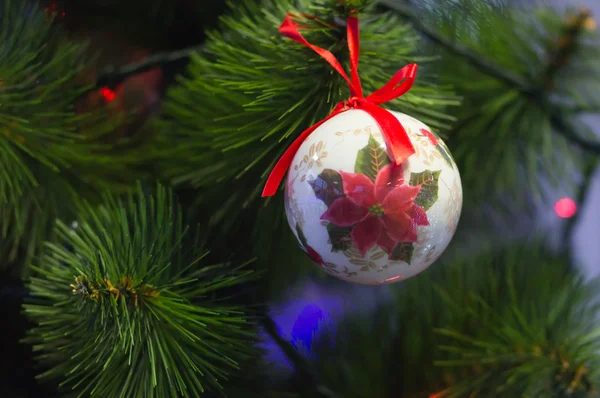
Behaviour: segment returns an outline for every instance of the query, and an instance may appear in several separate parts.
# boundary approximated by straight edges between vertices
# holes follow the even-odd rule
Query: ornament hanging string
[[[347,40],[349,49],[351,73],[349,78],[340,63],[330,51],[311,44],[300,34],[299,29],[289,13],[278,30],[281,34],[312,49],[333,67],[345,80],[349,86],[351,94],[351,98],[336,105],[331,114],[327,117],[303,132],[290,146],[279,160],[267,180],[261,197],[273,196],[276,192],[301,145],[311,133],[324,123],[333,117],[350,109],[356,109],[365,111],[374,118],[380,128],[390,156],[395,164],[399,165],[415,152],[407,132],[395,116],[378,105],[388,102],[405,94],[411,89],[416,78],[417,64],[409,64],[396,73],[383,87],[365,98],[363,92],[358,73],[358,65],[360,48],[359,39],[359,22],[357,17],[347,17]]]

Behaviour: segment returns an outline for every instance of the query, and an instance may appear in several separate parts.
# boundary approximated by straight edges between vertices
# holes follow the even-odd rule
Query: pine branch
[[[567,21],[564,35],[560,42],[560,47],[549,64],[542,87],[537,87],[527,82],[518,75],[496,65],[482,54],[474,52],[469,48],[451,40],[436,30],[426,25],[413,13],[409,7],[404,6],[393,0],[379,0],[383,6],[392,10],[407,20],[420,32],[429,39],[467,61],[473,66],[482,72],[493,77],[524,94],[543,108],[549,108],[548,112],[551,116],[550,120],[557,132],[585,151],[600,154],[600,142],[592,142],[578,136],[562,115],[561,107],[549,103],[546,99],[546,89],[552,86],[553,79],[560,67],[565,65],[573,51],[578,38],[590,16],[588,10],[582,10],[575,19]]]
[[[582,180],[575,198],[575,201],[578,207],[577,213],[571,217],[567,221],[563,231],[563,236],[561,242],[563,242],[566,247],[567,251],[571,251],[574,230],[577,226],[591,190],[592,180],[598,167],[600,160],[596,157],[587,160],[586,166],[582,172]]]
[[[4,54],[0,62],[3,75],[0,90],[0,101],[3,105],[0,114],[0,149],[2,162],[21,162],[20,172],[9,176],[15,180],[8,184],[5,179],[0,180],[0,196],[5,196],[4,188],[15,190],[38,185],[34,170],[40,166],[54,173],[74,168],[84,181],[94,180],[94,184],[117,184],[123,177],[123,168],[129,166],[130,159],[128,155],[115,156],[120,152],[113,147],[118,145],[113,138],[113,145],[105,144],[119,122],[107,117],[105,110],[76,112],[75,105],[83,90],[77,81],[90,66],[85,44],[68,40],[65,33],[59,28],[48,23],[46,14],[42,9],[10,0],[3,3],[5,23],[0,26],[0,32],[4,40]],[[29,162],[32,157],[36,162]]]
[[[546,70],[542,77],[541,81],[544,82],[546,90],[551,91],[555,89],[555,79],[560,70],[569,63],[570,59],[576,51],[578,43],[587,25],[592,18],[589,10],[585,9],[581,9],[575,16],[568,15],[562,26],[562,31],[557,43],[558,47],[551,57]]]
[[[27,1],[5,0],[0,3],[3,22],[0,26],[2,54],[0,58],[0,149],[0,267],[24,265],[39,248],[38,244],[47,238],[54,217],[70,215],[76,198],[84,197],[90,199],[98,197],[98,192],[105,189],[120,191],[131,189],[134,181],[144,174],[138,166],[143,156],[132,149],[130,140],[117,138],[114,133],[123,120],[116,116],[109,117],[107,108],[83,111],[77,106],[83,90],[80,84],[81,76],[92,67],[85,44],[71,40],[61,28],[48,22],[48,17],[43,9]]]
[[[156,67],[163,66],[180,60],[189,58],[192,54],[200,52],[204,46],[195,46],[175,51],[159,53],[150,56],[139,62],[122,66],[117,68],[113,67],[106,68],[100,75],[94,84],[89,90],[92,91],[102,87],[114,87],[128,78],[135,75],[143,73]]]
[[[515,88],[524,93],[528,93],[532,95],[539,95],[539,90],[518,75],[498,66],[492,61],[480,54],[474,52],[468,47],[449,39],[444,35],[438,31],[428,26],[419,19],[409,6],[405,6],[394,0],[381,0],[378,2],[385,7],[393,11],[411,23],[416,30],[433,42],[447,49],[456,55],[466,60],[472,65],[481,71],[496,78],[511,87]]]
[[[583,150],[595,154],[600,154],[600,142],[594,142],[587,140],[575,133],[574,129],[566,119],[561,108],[554,105],[550,118],[551,122],[553,126],[563,137]]]
[[[417,278],[405,281],[401,289],[396,290],[393,302],[378,307],[373,314],[346,317],[334,330],[322,331],[312,343],[312,364],[324,382],[341,396],[405,396],[412,397],[435,396],[457,398],[474,396],[531,397],[576,397],[591,396],[598,388],[600,369],[597,357],[599,346],[597,283],[587,283],[567,266],[566,256],[553,254],[544,244],[532,239],[506,250],[487,250],[474,257],[452,261],[448,257]],[[427,369],[427,372],[413,372],[402,380],[390,376],[405,373],[407,363],[413,369]]]
[[[55,231],[60,241],[49,245],[34,268],[37,276],[30,279],[31,298],[24,307],[25,312],[36,325],[25,341],[32,344],[45,371],[38,377],[57,382],[71,395],[104,397],[137,396],[164,398],[183,396],[199,397],[207,390],[220,391],[225,383],[243,367],[257,358],[259,354],[253,343],[257,338],[254,319],[248,307],[234,306],[226,301],[231,288],[238,290],[242,284],[254,279],[254,273],[241,267],[203,264],[205,253],[186,232],[180,209],[167,189],[160,187],[150,196],[140,187],[136,193],[120,200],[105,194],[102,207],[83,203],[80,208],[78,224],[74,229],[58,221]]]
[[[201,52],[205,45],[199,45],[174,51],[158,53],[150,56],[143,60],[135,63],[118,67],[109,67],[104,70],[96,80],[93,86],[88,90],[92,91],[104,87],[113,87],[130,77],[147,71],[151,69],[169,64],[184,59],[190,58],[193,54]],[[340,19],[336,21],[341,26],[345,26],[345,20]],[[363,7],[364,5],[357,5]]]

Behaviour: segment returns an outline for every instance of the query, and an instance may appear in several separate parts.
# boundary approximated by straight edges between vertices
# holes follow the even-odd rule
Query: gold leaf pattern
[[[386,256],[386,253],[382,251],[380,251],[371,257],[372,260],[378,260]]]
[[[379,270],[376,261],[388,255],[379,246],[375,246],[368,251],[364,258],[357,249],[352,246],[349,249],[343,252],[346,257],[348,258],[350,263],[361,267],[359,270],[362,272],[368,272],[375,269],[379,272],[383,269],[387,268],[387,266],[379,267]]]
[[[293,166],[293,169],[298,172],[292,183],[299,177],[303,183],[306,179],[307,175],[303,173],[312,168],[315,164],[315,162],[318,167],[322,167],[322,159],[327,158],[328,152],[324,151],[326,144],[322,140],[317,143],[313,143],[310,147],[308,153],[303,156],[301,162]]]
[[[419,158],[423,159],[424,164],[429,167],[433,165],[437,159],[443,159],[436,146],[432,145],[429,138],[419,132],[415,132],[409,125],[404,126],[411,139],[415,151],[415,155]],[[410,120],[415,122],[415,124],[422,125],[421,123],[412,118],[409,118]]]
[[[328,262],[323,262],[325,263],[321,264],[321,268],[326,272],[330,274],[339,274],[339,270],[338,272],[337,267],[335,264]]]
[[[342,140],[338,141],[337,144],[343,142],[343,137],[347,135],[354,137],[366,135],[367,136],[373,136],[378,138],[382,138],[382,135],[378,128],[374,133],[373,126],[370,125],[363,128],[354,129],[343,131],[339,131],[335,133],[335,136],[342,137]]]

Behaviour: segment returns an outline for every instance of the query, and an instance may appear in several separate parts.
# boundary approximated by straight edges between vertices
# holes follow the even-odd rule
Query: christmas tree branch
[[[481,71],[498,79],[524,93],[528,93],[531,95],[541,95],[539,91],[518,75],[496,65],[485,57],[480,54],[474,52],[466,46],[460,44],[450,39],[440,32],[425,25],[419,17],[412,12],[410,7],[400,4],[396,1],[392,0],[380,0],[380,3],[385,7],[391,10],[411,23],[416,30],[433,42],[447,49],[456,55],[466,59],[469,63],[477,68]]]
[[[592,152],[596,154],[600,154],[600,142],[593,142],[581,137],[574,132],[573,128],[569,127],[569,124],[564,115],[561,109],[557,107],[553,107],[550,119],[552,125],[558,133],[559,133],[570,142],[576,145],[587,152]]]
[[[292,344],[279,335],[275,322],[268,316],[263,316],[262,321],[262,325],[267,333],[280,348],[289,360],[291,361],[302,380],[303,386],[312,390],[311,393],[313,397],[330,398],[334,398],[337,396],[330,390],[321,384],[304,357],[294,348]]]
[[[54,228],[55,242],[48,242],[32,267],[33,272],[28,284],[31,297],[24,305],[24,312],[35,325],[22,342],[34,345],[37,358],[46,369],[39,378],[58,382],[67,392],[78,396],[123,397],[172,398],[181,396],[198,397],[210,391],[220,395],[223,388],[222,381],[239,373],[246,363],[254,363],[260,354],[253,343],[257,335],[253,310],[224,300],[232,289],[244,289],[243,285],[253,279],[253,272],[236,266],[205,263],[206,251],[194,243],[195,239],[183,221],[183,211],[171,190],[159,185],[154,189],[139,183],[136,192],[124,196],[102,195],[102,206],[81,202],[77,206],[78,224],[75,228],[58,221]]]
[[[482,72],[497,79],[514,88],[531,98],[537,103],[544,107],[548,106],[544,94],[545,90],[560,66],[563,66],[574,49],[573,45],[585,24],[590,18],[589,12],[582,10],[575,19],[568,20],[566,24],[563,39],[559,45],[559,49],[555,54],[546,72],[545,88],[539,88],[528,83],[519,76],[496,65],[484,56],[448,38],[440,32],[425,25],[420,18],[413,13],[409,7],[400,4],[392,0],[380,0],[381,5],[393,11],[410,22],[416,30],[435,43],[447,49],[456,55],[461,57]],[[550,120],[556,131],[571,142],[586,151],[600,154],[600,142],[589,141],[575,134],[558,106],[550,104]]]
[[[558,41],[558,48],[553,54],[544,75],[543,80],[547,90],[554,90],[555,78],[557,74],[563,66],[567,65],[571,57],[576,50],[576,45],[584,29],[591,19],[591,14],[589,10],[585,9],[581,9],[575,16],[567,16],[566,20],[562,27],[562,33]]]
[[[195,46],[171,52],[163,52],[152,55],[139,62],[130,64],[117,68],[109,67],[99,76],[94,85],[90,90],[94,90],[103,87],[113,87],[120,83],[129,77],[145,72],[153,68],[171,63],[188,58],[193,54],[201,50],[202,46]]]
[[[563,237],[561,241],[566,245],[566,250],[571,252],[571,243],[573,236],[575,227],[576,227],[581,216],[583,208],[589,195],[591,188],[591,183],[598,165],[599,159],[596,157],[589,159],[583,171],[583,177],[576,196],[575,201],[578,207],[576,214],[569,218],[563,231]]]

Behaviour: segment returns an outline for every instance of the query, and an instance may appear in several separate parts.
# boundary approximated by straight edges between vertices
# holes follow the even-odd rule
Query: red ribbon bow
[[[332,53],[322,48],[310,44],[300,33],[297,25],[292,20],[292,16],[288,14],[279,29],[280,33],[289,38],[310,48],[327,61],[348,83],[351,93],[351,98],[338,104],[330,115],[305,131],[295,140],[278,161],[268,178],[262,194],[263,197],[273,196],[276,192],[302,143],[314,130],[333,117],[349,109],[359,109],[365,111],[373,117],[381,129],[389,153],[395,163],[399,165],[415,152],[409,137],[404,128],[395,116],[379,106],[403,95],[411,89],[416,77],[417,64],[409,64],[396,73],[383,87],[365,98],[363,92],[358,74],[359,44],[359,23],[357,17],[348,17],[347,22],[347,38],[350,56],[351,72],[351,79],[347,75],[342,66]]]

